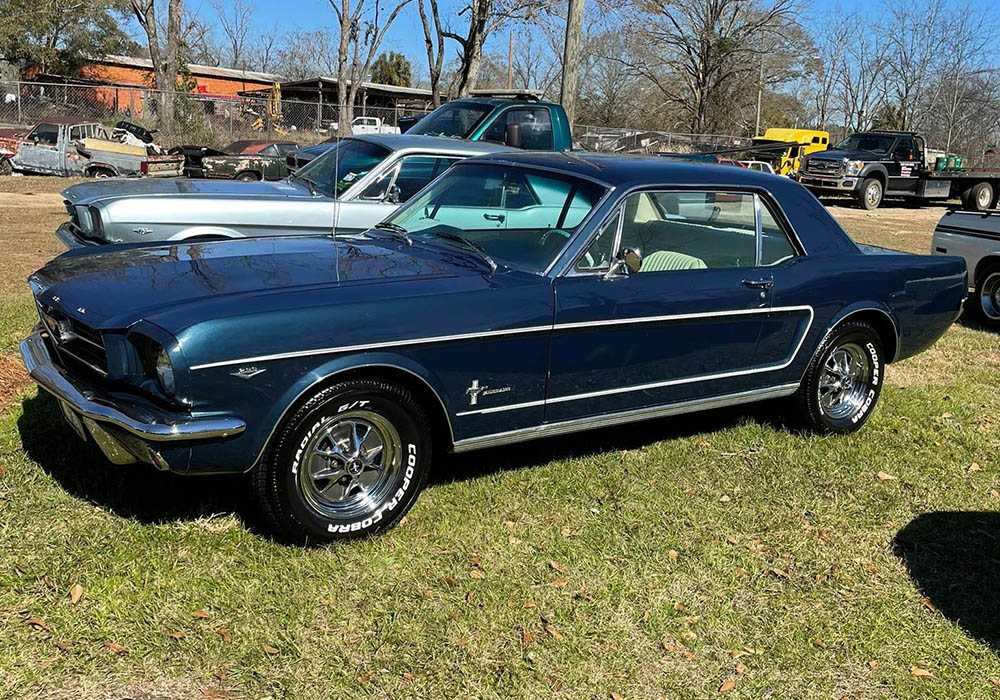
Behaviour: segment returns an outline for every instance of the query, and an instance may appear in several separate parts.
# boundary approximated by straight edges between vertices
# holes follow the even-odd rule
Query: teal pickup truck
[[[421,117],[400,119],[400,130],[406,133],[457,138],[474,141],[490,141],[528,150],[551,151],[566,151],[572,148],[570,125],[563,107],[559,104],[540,100],[537,96],[520,91],[506,93],[493,91],[485,92],[474,91],[472,96],[447,102],[430,113]]]

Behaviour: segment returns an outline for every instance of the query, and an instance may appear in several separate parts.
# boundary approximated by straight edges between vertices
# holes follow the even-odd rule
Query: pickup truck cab
[[[13,171],[27,174],[69,176],[106,177],[146,175],[152,177],[176,177],[183,172],[183,156],[149,154],[146,147],[115,140],[103,124],[71,119],[52,119],[37,124],[17,146],[16,152],[9,161]]]
[[[900,197],[913,201],[960,197],[965,209],[983,211],[995,207],[1000,186],[1000,172],[965,168],[936,169],[923,137],[914,132],[876,130],[852,134],[834,148],[807,156],[804,160],[798,176],[799,182],[817,194],[842,194],[854,196],[863,209],[876,209],[885,197]]]
[[[483,93],[474,92],[473,96],[447,102],[422,118],[405,133],[459,138],[474,141],[489,141],[527,150],[542,151],[566,151],[571,149],[572,141],[569,120],[562,106],[556,103],[539,100],[536,96],[522,92],[504,93]]]
[[[769,162],[777,174],[789,176],[798,171],[803,157],[810,154],[826,150],[829,146],[829,132],[803,129],[768,128],[763,136],[752,138],[753,148],[748,155],[758,160]]]

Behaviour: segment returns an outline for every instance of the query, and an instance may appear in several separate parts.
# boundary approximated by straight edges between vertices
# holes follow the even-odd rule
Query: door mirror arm
[[[629,276],[640,271],[642,263],[642,256],[639,250],[628,247],[623,247],[619,251],[608,270],[603,277],[604,280],[611,280]]]

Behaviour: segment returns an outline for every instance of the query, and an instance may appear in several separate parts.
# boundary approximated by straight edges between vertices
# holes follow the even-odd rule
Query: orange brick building
[[[136,117],[142,116],[143,102],[154,82],[152,64],[150,59],[109,55],[91,61],[82,67],[79,76],[69,79],[65,76],[46,74],[36,68],[25,70],[25,79],[43,83],[59,83],[72,82],[77,96],[81,89],[90,93],[86,97],[116,112],[126,112]],[[273,74],[224,68],[194,64],[189,64],[187,68],[196,84],[195,93],[210,98],[225,100],[235,100],[240,92],[271,87],[276,82],[280,82],[283,78]]]

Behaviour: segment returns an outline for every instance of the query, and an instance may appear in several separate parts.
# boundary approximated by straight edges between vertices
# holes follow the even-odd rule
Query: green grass
[[[288,548],[267,538],[241,478],[176,478],[142,466],[115,468],[64,428],[53,401],[28,388],[0,417],[0,698],[203,698],[217,690],[232,698],[471,697],[713,698],[730,678],[735,698],[1000,698],[1000,618],[1000,400],[997,396],[1000,335],[957,324],[930,351],[889,369],[887,385],[871,422],[857,435],[829,439],[784,429],[774,406],[750,407],[623,427],[445,459],[403,525],[379,538],[325,549]],[[47,192],[51,202],[25,215],[0,201],[0,241],[38,256],[0,263],[0,379],[35,318],[23,277],[57,250],[49,233],[61,219],[58,180],[12,178],[0,188]],[[860,241],[924,251],[937,211],[837,211]],[[69,590],[81,584],[83,599],[72,605]],[[126,654],[112,653],[104,643],[123,645]],[[925,668],[933,677],[916,678],[912,668]]]
[[[997,336],[957,325],[942,339],[940,350],[894,368],[872,422],[858,435],[834,438],[797,434],[782,427],[772,406],[706,414],[446,459],[402,526],[380,538],[324,549],[297,549],[276,544],[263,533],[240,478],[184,478],[107,465],[93,449],[80,447],[59,421],[53,401],[29,394],[0,424],[0,696],[90,697],[146,691],[156,697],[203,697],[201,690],[224,690],[233,697],[544,697],[556,690],[564,697],[713,697],[730,677],[736,685],[727,697],[993,697],[1000,691],[987,679],[1000,676],[1000,582],[995,572],[1000,559],[1000,490],[995,364],[958,361],[972,352],[996,358]],[[76,582],[86,591],[76,605],[67,596]],[[102,646],[108,640],[129,649],[121,656]],[[44,631],[25,623],[32,616],[45,620]],[[914,677],[913,666],[925,667],[933,678]]]

